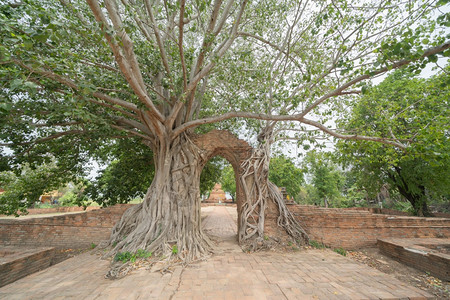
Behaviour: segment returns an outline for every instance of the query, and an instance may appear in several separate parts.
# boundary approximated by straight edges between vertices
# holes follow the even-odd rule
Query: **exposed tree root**
[[[295,242],[299,245],[303,245],[308,243],[309,239],[308,235],[301,225],[294,217],[287,207],[283,199],[282,195],[280,191],[276,185],[269,181],[268,180],[269,194],[269,198],[273,201],[278,205],[279,214],[277,222],[278,226],[280,226],[285,229],[288,235],[293,238]]]
[[[265,214],[269,201],[274,202],[278,208],[279,215],[277,221],[277,225],[283,228],[291,239],[298,245],[302,245],[308,243],[308,235],[299,223],[297,222],[288,209],[277,186],[268,180],[268,176],[270,157],[270,148],[272,141],[272,126],[267,126],[259,136],[260,146],[254,150],[250,158],[244,161],[241,166],[242,174],[239,174],[245,197],[245,202],[243,203],[239,222],[240,222],[238,237],[240,243],[246,251],[255,251],[263,249],[269,249],[273,247],[274,242],[281,242],[280,237],[270,237],[264,234],[264,230]]]
[[[183,139],[179,138],[170,145],[162,144],[160,151],[155,153],[156,175],[144,199],[143,203],[132,207],[125,212],[121,219],[113,228],[109,243],[110,251],[103,257],[114,257],[119,253],[126,253],[135,254],[139,251],[152,254],[151,262],[156,264],[162,269],[172,264],[194,262],[212,253],[212,244],[208,237],[201,231],[201,216],[199,196],[199,181],[202,161],[201,152],[185,135]],[[121,264],[116,264],[113,260],[108,277],[114,278],[124,273],[127,267]]]
[[[240,243],[245,243],[252,239],[263,239],[264,235],[264,225],[265,211],[267,203],[268,191],[267,181],[269,158],[266,152],[262,149],[255,149],[250,158],[244,161],[241,166],[242,174],[239,174],[245,197],[245,201],[242,205],[239,223],[238,239]]]

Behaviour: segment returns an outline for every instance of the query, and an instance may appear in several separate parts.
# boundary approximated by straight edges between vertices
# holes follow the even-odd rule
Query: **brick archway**
[[[226,159],[232,166],[235,174],[236,190],[236,200],[238,216],[238,220],[240,219],[242,208],[245,198],[239,177],[242,172],[240,168],[242,162],[250,157],[252,152],[252,148],[246,141],[239,139],[229,132],[221,130],[214,130],[202,135],[193,138],[193,142],[202,150],[203,160],[203,166],[212,158],[219,155]],[[237,226],[240,226],[239,221]]]

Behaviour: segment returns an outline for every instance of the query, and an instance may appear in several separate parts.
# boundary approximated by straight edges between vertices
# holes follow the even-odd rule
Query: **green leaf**
[[[16,90],[17,88],[22,87],[23,83],[23,80],[21,79],[15,79],[11,81],[9,86],[12,91]]]

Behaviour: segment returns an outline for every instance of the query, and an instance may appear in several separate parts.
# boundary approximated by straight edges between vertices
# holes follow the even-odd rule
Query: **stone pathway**
[[[122,279],[113,281],[104,278],[109,262],[100,260],[96,255],[85,253],[15,282],[0,289],[0,299],[224,299],[382,299],[428,299],[433,297],[423,291],[403,283],[390,276],[353,261],[329,250],[310,250],[293,253],[265,252],[250,254],[243,253],[236,244],[236,208],[217,206],[203,208],[205,216],[203,223],[206,231],[220,239],[217,253],[207,260],[184,268],[175,268],[174,272],[163,275],[145,270],[137,270]]]

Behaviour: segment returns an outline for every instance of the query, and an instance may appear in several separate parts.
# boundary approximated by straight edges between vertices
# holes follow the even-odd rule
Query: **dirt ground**
[[[443,281],[424,272],[405,265],[395,260],[380,253],[378,248],[367,248],[357,251],[348,251],[346,256],[352,259],[376,269],[384,273],[392,275],[399,280],[424,290],[433,295],[438,299],[450,299],[450,282],[446,281]]]

